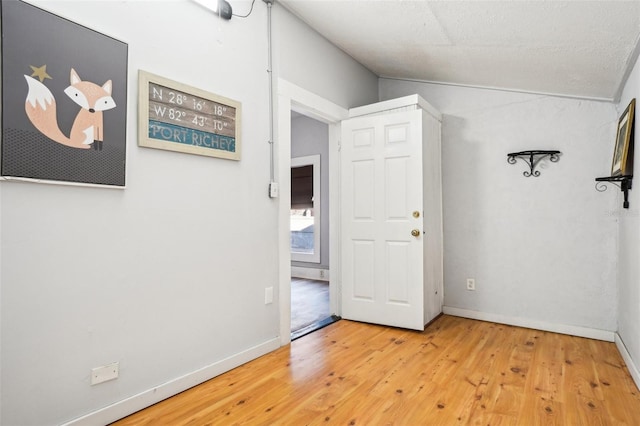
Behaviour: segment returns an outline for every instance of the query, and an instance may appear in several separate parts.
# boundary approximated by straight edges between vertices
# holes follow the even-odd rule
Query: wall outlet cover
[[[118,378],[119,374],[119,362],[115,362],[104,366],[93,368],[91,371],[91,385],[96,385],[108,381],[113,380]]]
[[[471,278],[468,278],[467,281],[467,290],[474,291],[475,289],[475,279]]]

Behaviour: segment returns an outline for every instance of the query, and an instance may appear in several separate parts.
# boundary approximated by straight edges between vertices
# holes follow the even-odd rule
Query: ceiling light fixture
[[[195,2],[212,11],[220,17],[226,20],[230,20],[233,14],[231,5],[228,1],[224,0],[194,0]]]
[[[218,0],[216,1],[214,0],[214,4],[216,5],[214,8],[214,12],[218,14],[221,18],[228,20],[230,20],[232,16],[232,8],[230,4],[230,3],[225,0]]]

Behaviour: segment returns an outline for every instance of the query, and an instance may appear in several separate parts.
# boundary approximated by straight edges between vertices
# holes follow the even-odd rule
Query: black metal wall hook
[[[544,158],[548,156],[551,162],[557,162],[562,152],[555,150],[529,150],[527,151],[516,152],[507,154],[508,158],[507,161],[511,164],[516,164],[518,158],[524,161],[529,167],[530,171],[524,171],[523,174],[526,178],[532,176],[536,177],[540,176],[540,172],[535,169],[539,162]]]
[[[619,187],[624,194],[623,208],[629,208],[628,193],[629,190],[632,189],[632,183],[633,175],[619,175],[621,176],[616,176],[600,177],[595,179],[596,183],[595,187],[598,192],[602,192],[606,191],[609,187],[605,183],[612,183]]]

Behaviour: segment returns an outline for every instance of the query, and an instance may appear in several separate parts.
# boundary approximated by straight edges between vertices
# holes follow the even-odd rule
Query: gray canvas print
[[[125,186],[127,94],[127,44],[109,37],[18,0],[2,1],[2,119],[1,172],[3,176],[20,177],[55,181],[118,186]]]

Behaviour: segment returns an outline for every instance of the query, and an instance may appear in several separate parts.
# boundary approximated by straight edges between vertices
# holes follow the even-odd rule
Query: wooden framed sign
[[[180,83],[140,70],[139,75],[139,146],[168,150],[235,160],[240,160],[241,134],[241,103],[203,90]]]

